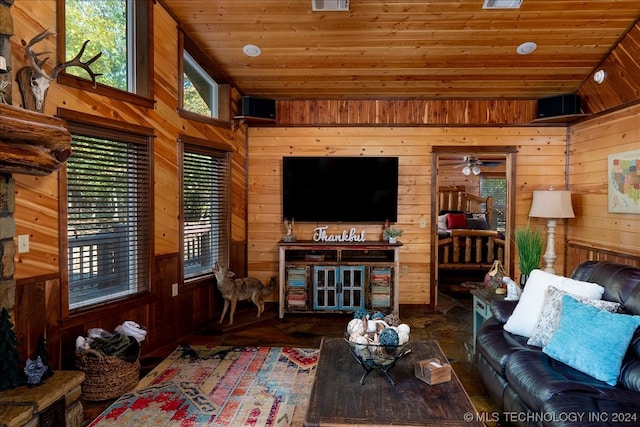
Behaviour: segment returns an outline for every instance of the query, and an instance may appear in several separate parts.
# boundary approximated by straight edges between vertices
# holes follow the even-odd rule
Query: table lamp
[[[555,251],[555,231],[557,219],[571,218],[575,217],[571,201],[571,191],[555,191],[552,186],[549,190],[534,191],[529,217],[542,218],[547,218],[547,246],[543,257],[546,263],[544,271],[552,274],[556,273],[553,265],[557,257]]]

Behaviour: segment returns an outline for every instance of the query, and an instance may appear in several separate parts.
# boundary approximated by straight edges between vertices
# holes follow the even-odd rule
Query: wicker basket
[[[84,372],[86,377],[81,386],[81,398],[90,401],[98,401],[107,400],[119,397],[123,394],[133,390],[137,385],[139,380],[140,364],[138,359],[133,362],[128,362],[116,356],[105,356],[93,349],[87,349],[76,354],[76,365],[78,369]]]

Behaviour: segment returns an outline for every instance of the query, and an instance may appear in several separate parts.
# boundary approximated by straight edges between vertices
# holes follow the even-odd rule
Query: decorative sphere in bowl
[[[375,366],[382,367],[387,366],[393,363],[400,357],[404,355],[403,353],[409,344],[408,340],[402,344],[390,345],[376,344],[369,341],[366,336],[353,337],[345,336],[345,339],[349,345],[353,354],[363,362],[370,366]]]
[[[408,325],[400,323],[396,316],[384,316],[380,313],[369,314],[365,313],[357,313],[355,317],[348,323],[345,334],[345,338],[353,355],[361,361],[371,367],[384,367],[392,364],[405,354],[405,350],[409,342],[410,329]]]

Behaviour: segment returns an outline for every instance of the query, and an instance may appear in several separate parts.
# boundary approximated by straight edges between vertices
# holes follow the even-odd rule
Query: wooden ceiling
[[[226,74],[243,94],[281,99],[349,98],[532,98],[574,92],[584,80],[590,77],[600,63],[640,16],[640,0],[524,0],[520,9],[483,9],[483,0],[350,0],[348,12],[313,12],[311,0],[159,0],[179,23],[185,32]],[[516,54],[517,45],[529,41],[537,43],[537,50],[528,55]],[[248,44],[259,46],[262,52],[259,57],[247,57],[242,48]]]

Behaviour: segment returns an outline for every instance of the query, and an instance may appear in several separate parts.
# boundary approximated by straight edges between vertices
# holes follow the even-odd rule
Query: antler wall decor
[[[23,67],[18,72],[16,77],[23,100],[24,108],[34,111],[43,112],[46,94],[51,81],[55,80],[59,73],[66,68],[76,66],[84,69],[90,76],[95,88],[97,77],[103,74],[93,72],[90,67],[102,55],[102,51],[83,63],[81,59],[86,47],[90,40],[85,41],[77,55],[69,61],[61,63],[55,66],[49,75],[44,71],[43,67],[49,57],[40,60],[39,57],[52,53],[50,52],[34,52],[34,46],[51,35],[56,34],[46,30],[32,38],[25,48],[26,53],[30,66]]]

